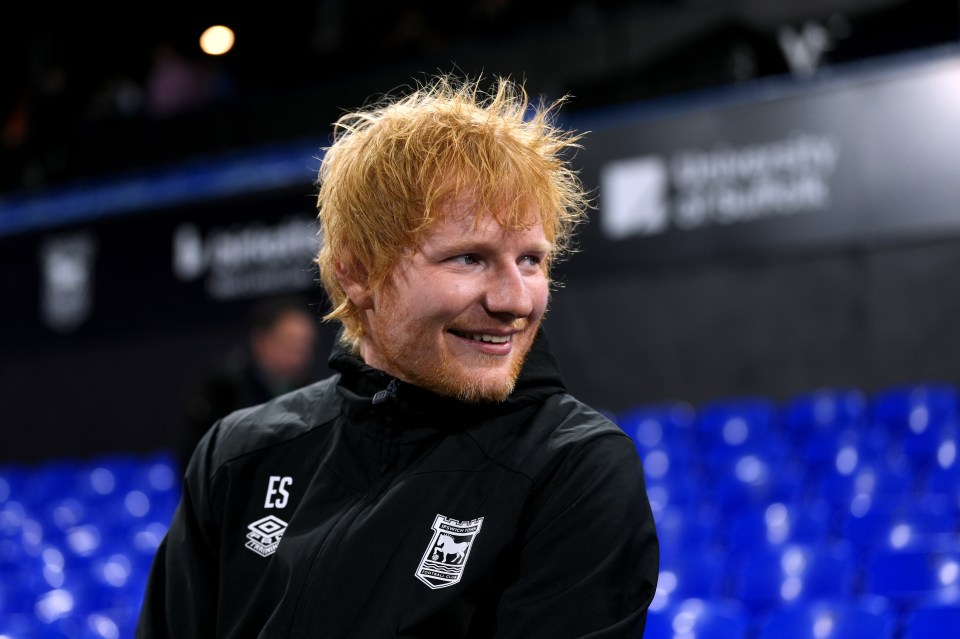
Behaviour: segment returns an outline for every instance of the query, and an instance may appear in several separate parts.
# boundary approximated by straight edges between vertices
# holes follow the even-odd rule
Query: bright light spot
[[[747,439],[749,431],[748,426],[745,420],[737,416],[726,421],[723,427],[722,433],[723,439],[728,445],[735,446],[742,444]]]
[[[74,604],[73,595],[68,591],[60,589],[56,589],[50,591],[39,598],[35,605],[36,616],[46,623],[51,623],[62,617],[66,616],[72,611]]]
[[[105,582],[115,587],[122,587],[127,581],[131,573],[132,568],[130,562],[125,556],[117,554],[111,556],[107,562],[103,564],[101,572]]]
[[[52,517],[56,526],[62,530],[66,530],[70,527],[78,524],[83,514],[84,510],[83,506],[78,500],[72,499],[65,499],[58,504],[54,509],[52,513]]]
[[[813,635],[814,639],[826,639],[832,635],[835,623],[832,614],[820,614],[815,620],[813,626]]]
[[[858,474],[854,481],[856,493],[871,494],[874,492],[876,485],[876,475],[874,471],[870,469],[867,469]]]
[[[88,626],[95,634],[95,636],[105,639],[119,639],[120,633],[118,626],[112,619],[105,615],[97,613],[93,613],[88,618]]]
[[[16,527],[20,527],[26,517],[26,512],[23,506],[19,502],[13,501],[5,503],[3,509],[0,513],[2,524]]]
[[[677,578],[674,572],[669,570],[659,572],[658,589],[661,588],[668,594],[672,593],[675,589],[677,584]]]
[[[27,519],[22,522],[22,543],[26,551],[31,555],[35,556],[41,552],[40,546],[43,541],[43,527],[36,521],[31,519]]]
[[[124,501],[125,506],[129,513],[135,517],[143,517],[150,511],[150,501],[146,494],[138,490],[134,490],[127,494]]]
[[[115,486],[115,477],[111,471],[103,467],[99,467],[91,471],[90,476],[90,481],[93,488],[98,494],[106,495],[112,492]]]
[[[861,493],[856,495],[851,501],[850,509],[851,515],[858,518],[863,518],[870,509],[872,505],[872,499],[870,495],[865,493]]]
[[[953,439],[942,442],[938,448],[937,455],[937,461],[941,468],[950,468],[956,460],[956,443]]]
[[[647,455],[644,460],[644,467],[648,475],[654,478],[660,478],[667,474],[670,466],[669,456],[661,450],[654,450]]]
[[[42,551],[41,556],[45,565],[61,570],[63,569],[65,563],[63,554],[56,547],[48,547]]]
[[[220,25],[216,25],[208,28],[204,31],[200,37],[200,46],[203,51],[209,55],[221,55],[231,50],[234,44],[235,38],[234,33],[230,28]]]
[[[667,593],[658,587],[652,600],[649,606],[649,610],[658,611],[662,610],[668,606],[670,602],[670,598]]]
[[[764,481],[767,477],[767,469],[765,464],[755,456],[751,455],[747,455],[739,459],[735,467],[735,474],[741,482],[753,484],[758,484]]]
[[[655,610],[663,608],[667,606],[670,600],[670,596],[676,588],[677,580],[675,574],[670,571],[662,571],[659,576],[655,595],[650,607]]]
[[[768,541],[773,544],[779,544],[786,540],[789,535],[790,529],[790,525],[787,508],[783,503],[774,503],[767,507],[764,518],[766,526],[766,533]]]
[[[945,586],[949,586],[957,583],[960,572],[960,564],[956,561],[951,560],[944,563],[940,568],[938,572],[938,577],[941,583]]]
[[[780,590],[781,598],[785,601],[791,601],[797,598],[800,594],[802,590],[802,581],[798,577],[792,576],[787,578],[782,582]]]
[[[818,397],[814,405],[814,414],[816,423],[823,425],[831,423],[836,418],[836,405],[832,398],[826,395]]]
[[[173,471],[168,464],[158,463],[151,466],[148,475],[148,481],[152,489],[156,491],[163,492],[170,490],[174,487],[175,476]]]
[[[783,503],[777,502],[767,507],[765,511],[765,522],[768,527],[780,526],[786,523],[788,512],[786,507]]]
[[[649,448],[659,445],[662,439],[663,431],[661,424],[655,420],[651,419],[645,419],[636,427],[636,439],[641,445]]]
[[[74,553],[81,556],[86,556],[91,554],[96,551],[100,544],[100,535],[98,530],[92,526],[87,525],[73,528],[68,532],[66,537],[67,543]]]
[[[847,476],[853,473],[858,463],[858,454],[856,448],[852,446],[843,446],[838,452],[836,456],[836,468],[841,475]]]
[[[166,532],[166,526],[156,522],[148,525],[134,535],[134,545],[137,550],[142,553],[151,554],[155,552]]]
[[[674,631],[679,634],[686,634],[691,632],[695,628],[697,616],[693,611],[681,611],[674,616],[672,627]]]
[[[65,576],[62,568],[49,565],[45,565],[42,571],[44,580],[51,588],[59,588],[63,586],[65,581]]]
[[[788,575],[794,576],[802,574],[806,567],[807,562],[803,552],[797,548],[792,548],[784,553],[781,559],[781,567],[784,573]]]
[[[916,434],[924,433],[929,423],[929,411],[926,406],[920,405],[912,408],[909,415],[909,427],[912,432]]]
[[[651,505],[651,509],[655,511],[659,511],[665,508],[669,502],[669,492],[665,487],[657,485],[659,486],[648,486],[647,495]]]
[[[907,524],[897,524],[892,529],[890,535],[890,545],[894,548],[900,549],[904,547],[909,543],[911,536],[911,527]]]

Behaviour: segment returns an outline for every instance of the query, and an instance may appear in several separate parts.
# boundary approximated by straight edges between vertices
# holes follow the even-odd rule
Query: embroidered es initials
[[[289,496],[287,489],[292,483],[292,478],[285,476],[270,476],[264,505],[264,508],[283,508],[286,506]]]

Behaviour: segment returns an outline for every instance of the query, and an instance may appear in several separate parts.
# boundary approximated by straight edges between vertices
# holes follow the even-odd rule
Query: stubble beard
[[[472,366],[465,366],[458,357],[452,356],[446,348],[441,347],[436,361],[425,361],[424,355],[416,348],[416,342],[407,342],[403,339],[391,340],[393,348],[385,349],[385,354],[395,371],[395,375],[408,382],[436,393],[468,403],[501,402],[508,398],[513,391],[525,360],[534,340],[530,337],[522,347],[524,351],[514,353],[511,357],[508,370],[497,375],[491,379],[480,375],[470,375]],[[471,355],[474,367],[486,369],[503,368],[503,357],[478,352]],[[534,326],[522,320],[523,332],[515,334],[527,336],[538,330],[539,324]],[[421,331],[409,334],[423,334],[428,330],[424,326]],[[514,349],[521,346],[515,342]]]

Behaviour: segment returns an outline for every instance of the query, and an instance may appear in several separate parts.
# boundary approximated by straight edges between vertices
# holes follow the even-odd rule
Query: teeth
[[[473,334],[466,334],[466,336],[473,340],[492,343],[506,343],[510,341],[510,336],[497,336],[486,334],[481,334],[475,333]]]

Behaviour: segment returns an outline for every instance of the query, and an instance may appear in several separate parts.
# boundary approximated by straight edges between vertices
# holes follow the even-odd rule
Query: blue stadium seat
[[[734,516],[745,511],[763,509],[774,502],[798,503],[804,495],[804,485],[802,472],[798,468],[785,464],[783,460],[775,457],[768,457],[768,451],[761,447],[755,451],[746,451],[728,460],[729,466],[720,468],[709,484],[711,490],[709,498],[723,513]]]
[[[867,551],[882,545],[905,546],[912,536],[938,534],[957,534],[960,529],[960,516],[957,512],[956,504],[945,495],[916,495],[912,500],[896,501],[874,500],[866,512],[851,515],[844,526],[845,538]]]
[[[789,400],[783,409],[784,414],[783,421],[785,431],[795,450],[801,454],[805,463],[820,466],[831,463],[836,451],[836,443],[839,433],[844,430],[863,432],[868,408],[868,399],[863,391],[853,388],[823,388],[796,396]]]
[[[0,613],[0,637],[5,637],[11,639],[38,639],[38,634],[37,623],[33,615],[25,612],[10,614]]]
[[[903,546],[882,548],[872,553],[868,558],[866,568],[866,587],[870,593],[887,598],[903,609],[911,607],[919,601],[960,587],[960,542],[956,533],[909,538]]]
[[[721,529],[721,536],[725,550],[731,552],[792,543],[819,545],[826,543],[831,537],[831,512],[826,502],[806,503],[773,502],[765,507],[740,512]]]
[[[817,498],[824,499],[846,519],[847,513],[857,516],[868,512],[874,503],[889,502],[900,504],[908,502],[915,497],[921,481],[901,467],[892,468],[885,463],[865,463],[851,450],[849,458],[838,459],[837,467],[819,478],[814,493]]]
[[[923,488],[929,493],[946,495],[960,502],[960,454],[960,438],[952,437],[943,439],[938,449],[935,462],[931,463],[923,480]]]
[[[954,588],[943,591],[932,597],[922,600],[905,615],[903,639],[942,639],[949,632],[960,633],[960,589]]]
[[[688,554],[707,554],[719,549],[718,524],[714,514],[710,511],[672,506],[659,511],[653,511],[660,544],[661,561],[668,561],[674,556],[684,556]]]
[[[663,509],[671,507],[680,507],[692,510],[698,507],[703,501],[701,481],[696,477],[677,473],[673,475],[657,478],[648,478],[646,482],[647,495],[654,514]]]
[[[642,639],[671,639],[689,637],[699,639],[745,639],[749,630],[749,618],[745,610],[735,601],[724,599],[688,599],[658,610],[651,610],[648,615],[647,627]]]
[[[843,528],[845,538],[866,553],[883,546],[905,547],[912,537],[936,534],[957,534],[960,529],[960,517],[955,503],[944,495],[930,495],[918,495],[902,500],[891,500],[877,499],[871,500],[866,511],[850,513]]]
[[[616,422],[635,442],[638,448],[647,449],[664,445],[686,448],[692,445],[696,438],[693,426],[695,411],[690,404],[683,402],[668,402],[638,406],[623,412],[616,418]]]
[[[881,600],[857,602],[849,601],[821,600],[812,602],[806,601],[775,611],[761,624],[758,639],[891,639],[895,637],[897,617]]]
[[[665,603],[673,603],[692,598],[711,600],[722,596],[725,584],[725,562],[721,554],[714,552],[688,552],[682,555],[673,555],[661,561],[657,595]]]
[[[777,412],[774,402],[761,398],[731,398],[708,403],[699,410],[694,423],[705,466],[718,477],[730,472],[741,458],[750,455],[779,465],[787,459],[788,443],[777,429]]]
[[[873,421],[895,435],[896,440],[908,458],[917,461],[922,465],[928,464],[935,456],[937,448],[947,429],[954,430],[958,413],[958,390],[954,385],[947,383],[925,383],[894,386],[875,393],[871,403]]]
[[[89,461],[55,460],[30,468],[6,465],[0,468],[0,637],[7,639],[61,637],[80,639],[101,639],[131,636],[142,599],[150,564],[179,499],[180,472],[169,452],[139,457],[127,454],[110,454]]]
[[[841,601],[850,599],[855,594],[856,558],[844,543],[829,546],[816,546],[801,544],[786,544],[782,546],[767,546],[751,550],[745,550],[732,556],[728,568],[729,578],[731,583],[729,593],[757,615],[781,608],[793,602],[824,598]]]

